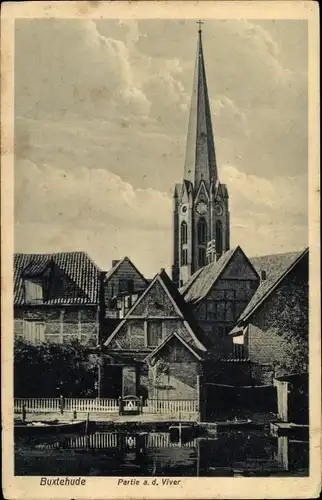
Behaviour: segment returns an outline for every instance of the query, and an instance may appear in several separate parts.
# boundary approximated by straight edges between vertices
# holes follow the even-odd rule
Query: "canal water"
[[[169,433],[163,432],[136,433],[116,432],[98,432],[87,435],[66,435],[31,438],[17,438],[15,442],[15,475],[64,476],[177,476],[198,477],[215,476],[219,477],[230,476],[236,477],[251,476],[276,476],[280,475],[301,476],[308,475],[309,463],[309,442],[298,441],[283,437],[275,438],[263,431],[235,431],[219,432],[212,436],[195,438],[187,441],[172,441]]]

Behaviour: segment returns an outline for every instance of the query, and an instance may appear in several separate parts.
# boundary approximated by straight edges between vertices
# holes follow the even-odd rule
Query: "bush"
[[[96,387],[99,359],[99,355],[91,353],[87,348],[76,341],[69,344],[44,343],[38,345],[34,345],[21,340],[17,340],[14,345],[14,397],[59,397],[61,393],[66,397],[96,397],[97,393]]]

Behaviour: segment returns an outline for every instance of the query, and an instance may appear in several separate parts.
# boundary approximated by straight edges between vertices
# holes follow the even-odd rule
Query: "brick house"
[[[97,345],[99,332],[100,292],[101,271],[85,252],[64,252],[66,253],[43,254],[14,254],[14,338],[19,339],[24,339],[32,343],[49,342],[67,343],[76,340],[93,347]]]
[[[252,366],[252,383],[272,383],[273,376],[282,376],[290,373],[307,371],[308,357],[308,262],[309,252],[306,248],[303,252],[296,252],[259,257],[251,260],[255,268],[262,270],[262,281],[256,292],[238,319],[237,323],[230,335],[235,351],[235,358],[242,357],[250,362]]]
[[[104,343],[103,351],[105,360],[103,390],[105,397],[116,397],[128,395],[139,394],[145,397],[163,399],[197,399],[199,376],[202,372],[202,361],[207,350],[206,346],[207,342],[179,292],[164,270],[157,274]]]

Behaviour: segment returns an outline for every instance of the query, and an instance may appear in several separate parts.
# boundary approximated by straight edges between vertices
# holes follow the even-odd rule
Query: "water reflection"
[[[49,438],[21,438],[15,442],[15,475],[58,475],[125,476],[135,475],[150,476],[233,476],[308,475],[308,443],[291,440],[286,437],[273,438],[262,431],[231,431],[219,433],[211,438],[196,438],[185,441],[181,439],[173,440],[168,432],[144,432],[132,434],[113,432],[97,432],[87,436],[67,435]]]

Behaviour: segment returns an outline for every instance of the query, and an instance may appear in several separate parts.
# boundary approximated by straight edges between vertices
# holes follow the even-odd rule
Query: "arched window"
[[[198,264],[201,268],[202,267],[206,265],[206,248],[202,247],[199,247],[198,250]]]
[[[207,240],[207,224],[204,218],[200,218],[198,222],[197,228],[198,238],[198,244],[206,244]]]
[[[223,251],[223,247],[222,228],[222,224],[220,220],[216,221],[216,253],[220,255],[221,255]]]
[[[187,242],[187,224],[184,220],[181,224],[181,244],[186,244]]]
[[[188,253],[187,249],[182,249],[181,252],[181,264],[182,266],[187,265],[188,261]]]

